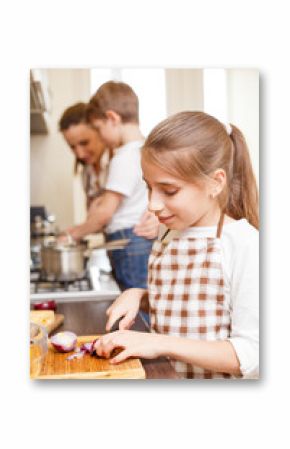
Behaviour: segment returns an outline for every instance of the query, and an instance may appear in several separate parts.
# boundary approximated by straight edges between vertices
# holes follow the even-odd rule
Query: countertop
[[[72,302],[57,303],[57,313],[62,313],[65,317],[65,322],[54,332],[59,332],[65,330],[69,330],[76,333],[78,335],[88,335],[101,334],[105,333],[106,314],[105,313],[112,301],[105,299],[107,300]],[[156,359],[150,360],[141,359],[141,361],[146,373],[146,379],[179,379],[179,377],[168,360],[164,357]],[[135,330],[145,332],[149,332],[149,329],[139,313],[131,330]]]

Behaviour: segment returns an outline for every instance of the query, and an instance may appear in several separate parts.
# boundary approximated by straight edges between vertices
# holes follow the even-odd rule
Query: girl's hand
[[[139,310],[140,304],[142,297],[146,291],[142,289],[136,288],[130,288],[132,289],[125,290],[114,302],[107,310],[106,313],[108,317],[108,320],[106,324],[106,331],[110,331],[111,328],[116,321],[122,317],[124,317],[119,324],[119,329],[121,330],[128,329],[134,324],[135,318]]]
[[[115,364],[119,363],[130,357],[140,357],[150,359],[158,357],[162,354],[162,344],[165,336],[157,334],[144,333],[133,331],[124,330],[110,333],[103,336],[96,341],[94,348],[99,356],[109,358],[112,351],[116,348],[124,348],[121,352],[113,358],[111,359],[110,363]]]
[[[136,225],[135,226],[133,230],[136,235],[142,237],[149,239],[152,239],[157,238],[158,234],[159,225],[159,221],[156,216],[152,213],[148,211],[146,211],[142,216],[140,222]]]

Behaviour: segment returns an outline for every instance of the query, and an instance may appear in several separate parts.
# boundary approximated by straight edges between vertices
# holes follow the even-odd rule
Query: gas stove
[[[59,292],[71,292],[88,291],[93,290],[92,282],[87,272],[84,277],[80,279],[68,280],[58,280],[51,277],[44,277],[39,270],[31,271],[30,278],[30,293],[36,293]]]
[[[31,270],[30,275],[30,298],[31,302],[42,301],[52,299],[61,302],[87,300],[114,299],[121,293],[118,286],[113,278],[111,273],[102,271],[97,266],[93,266],[86,270],[83,278],[67,281],[63,280],[61,281],[51,278],[44,278],[42,275],[40,270]]]

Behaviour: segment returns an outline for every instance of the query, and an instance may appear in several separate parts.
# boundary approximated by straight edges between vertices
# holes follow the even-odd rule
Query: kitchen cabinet
[[[44,69],[34,69],[30,71],[30,134],[46,134],[49,132],[50,122],[50,109],[51,105],[49,88],[47,74]]]

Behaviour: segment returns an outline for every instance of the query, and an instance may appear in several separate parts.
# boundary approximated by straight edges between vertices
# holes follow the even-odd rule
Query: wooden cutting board
[[[48,334],[49,334],[60,326],[64,321],[64,315],[62,314],[55,314],[54,318],[54,322],[49,325],[46,326],[46,327]]]
[[[45,327],[49,335],[53,330],[54,330],[58,328],[64,321],[64,315],[62,314],[56,314],[52,311],[38,311],[32,310],[34,311],[30,311],[30,321],[34,322],[41,325]]]
[[[139,359],[129,359],[117,365],[111,365],[107,359],[99,358],[86,354],[81,359],[65,360],[72,353],[61,353],[55,352],[53,348],[49,345],[48,352],[45,358],[40,375],[35,379],[145,379],[145,372]],[[77,345],[79,346],[83,343],[90,342],[99,336],[79,336]]]

